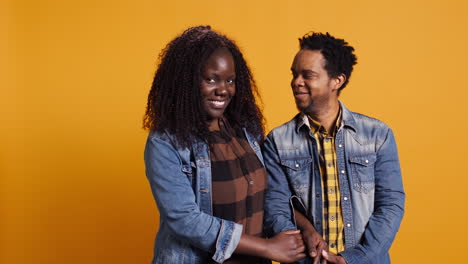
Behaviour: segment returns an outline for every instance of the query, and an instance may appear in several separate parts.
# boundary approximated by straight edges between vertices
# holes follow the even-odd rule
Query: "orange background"
[[[164,45],[188,26],[207,23],[237,41],[253,70],[264,100],[264,112],[270,129],[290,119],[296,112],[289,86],[291,62],[298,46],[297,38],[310,30],[327,31],[350,42],[356,49],[359,61],[349,85],[343,92],[341,98],[349,108],[382,119],[394,129],[397,139],[407,195],[406,215],[391,251],[393,263],[443,263],[458,262],[468,250],[466,221],[468,214],[466,192],[468,181],[464,159],[468,145],[465,140],[468,89],[465,79],[468,59],[467,4],[462,0],[428,1],[417,0],[371,1],[221,1],[112,1],[108,0],[54,1],[1,0],[0,5],[0,247],[0,263],[150,263],[158,215],[144,172],[143,149],[147,133],[141,129],[141,122],[158,55]]]

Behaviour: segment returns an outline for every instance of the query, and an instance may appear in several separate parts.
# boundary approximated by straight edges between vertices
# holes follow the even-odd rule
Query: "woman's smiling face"
[[[235,65],[233,57],[229,50],[225,48],[218,48],[209,57],[204,66],[202,71],[201,82],[201,90],[202,106],[207,116],[209,125],[216,125],[219,118],[223,116],[225,110],[234,96],[236,91],[235,84],[236,73],[235,70]]]

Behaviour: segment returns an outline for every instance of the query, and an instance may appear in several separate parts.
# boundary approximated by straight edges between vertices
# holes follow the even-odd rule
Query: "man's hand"
[[[304,241],[305,245],[307,249],[307,253],[310,257],[314,259],[313,264],[318,264],[321,258],[321,252],[328,249],[327,243],[323,240],[322,236],[318,233],[310,221],[301,213],[297,210],[295,210],[295,218],[297,225],[302,231],[302,237]],[[326,262],[323,259],[322,257],[322,262]]]
[[[322,254],[323,258],[328,262],[326,263],[346,264],[346,260],[341,256],[336,255],[330,252],[325,251],[327,250],[322,250]]]
[[[298,261],[306,257],[306,254],[304,253],[305,247],[299,230],[288,230],[279,233],[273,237],[267,240],[267,245],[266,247],[267,253],[266,257],[275,261],[285,263],[289,263]]]
[[[309,256],[314,259],[314,260],[313,264],[318,264],[321,257],[321,252],[328,249],[328,245],[327,244],[323,239],[321,235],[314,229],[313,228],[309,228],[305,230],[304,230],[302,234],[303,239],[306,246],[307,250]]]

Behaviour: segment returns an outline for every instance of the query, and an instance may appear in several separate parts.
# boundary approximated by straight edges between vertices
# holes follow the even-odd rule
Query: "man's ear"
[[[346,80],[346,76],[343,74],[339,74],[338,76],[333,78],[334,89],[339,90],[342,86]]]

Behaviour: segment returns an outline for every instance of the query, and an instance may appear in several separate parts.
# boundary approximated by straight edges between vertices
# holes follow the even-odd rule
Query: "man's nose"
[[[294,76],[291,83],[293,87],[303,86],[304,82],[304,81],[301,75],[299,75],[295,77]]]

